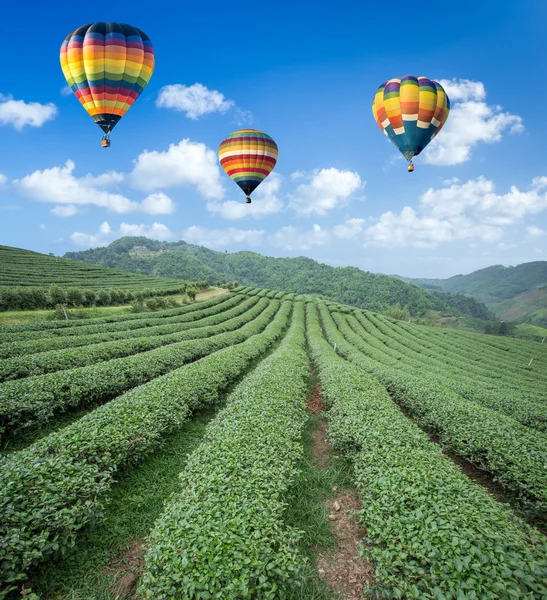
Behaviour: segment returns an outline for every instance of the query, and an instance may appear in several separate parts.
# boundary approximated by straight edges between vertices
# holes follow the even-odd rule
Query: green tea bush
[[[309,362],[305,349],[303,305],[298,302],[289,332],[277,350],[260,364],[229,396],[227,406],[208,427],[204,441],[192,455],[181,477],[181,491],[174,496],[151,534],[142,586],[142,596],[152,599],[204,598],[281,600],[288,597],[297,587],[301,577],[302,559],[297,550],[298,533],[286,527],[282,521],[285,508],[284,495],[298,473],[298,462],[303,459],[302,432],[307,417],[304,402],[308,390]]]

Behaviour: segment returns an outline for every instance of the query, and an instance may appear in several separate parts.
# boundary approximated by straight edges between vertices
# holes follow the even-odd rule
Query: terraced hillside
[[[0,329],[0,582],[0,599],[30,596],[72,599],[297,599],[356,598],[358,594],[387,599],[545,598],[547,593],[547,468],[547,345],[416,325],[320,299],[247,286],[201,303],[155,313],[73,322],[37,322]],[[351,497],[361,528],[354,528],[363,556],[340,554],[334,525],[352,514],[346,502]],[[340,560],[352,563],[347,577],[340,577]]]
[[[137,274],[84,263],[76,261],[0,245],[0,287],[47,287],[54,284],[63,287],[71,287],[91,289],[101,289],[110,288],[135,290],[147,288],[158,290],[178,290],[181,286],[181,279],[163,278]]]

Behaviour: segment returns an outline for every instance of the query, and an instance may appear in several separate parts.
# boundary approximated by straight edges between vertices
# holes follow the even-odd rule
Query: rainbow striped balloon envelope
[[[276,164],[278,156],[278,147],[274,140],[264,132],[252,129],[243,129],[232,133],[220,144],[218,155],[221,166],[230,177],[243,191],[247,197],[247,202],[250,203],[250,195],[271,172]]]
[[[417,77],[408,75],[400,79],[392,79],[382,84],[378,89],[374,97],[372,108],[373,115],[379,127],[394,144],[410,163],[409,170],[412,170],[412,158],[420,153],[439,132],[447,120],[450,109],[449,99],[443,87],[437,82],[424,77]]]
[[[154,70],[154,52],[151,41],[143,31],[127,24],[110,22],[99,22],[82,26],[67,35],[60,49],[60,60],[63,73],[69,85],[84,108],[107,136],[134,103],[148,83]]]

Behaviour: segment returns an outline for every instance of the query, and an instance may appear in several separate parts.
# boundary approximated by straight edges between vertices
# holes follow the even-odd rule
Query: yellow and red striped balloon
[[[271,172],[275,166],[278,158],[278,147],[274,140],[264,132],[252,129],[243,129],[232,133],[220,144],[218,155],[221,166],[230,177],[243,191],[247,197],[247,202],[250,203],[250,195]]]

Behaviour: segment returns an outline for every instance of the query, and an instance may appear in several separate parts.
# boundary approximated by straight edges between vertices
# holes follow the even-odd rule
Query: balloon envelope
[[[98,22],[79,27],[68,35],[61,46],[60,55],[61,66],[67,82],[87,112],[107,135],[134,103],[148,83],[154,70],[154,52],[151,41],[143,31],[126,24]]]
[[[425,77],[416,77],[409,75],[399,79],[392,79],[382,84],[378,89],[373,100],[372,109],[373,115],[378,125],[405,157],[409,161],[420,153],[439,132],[447,120],[450,109],[450,104],[447,94],[440,84]]]
[[[278,155],[278,147],[274,140],[264,132],[252,129],[243,129],[232,133],[222,142],[219,148],[218,155],[222,167],[232,180],[236,183],[248,197],[272,171],[277,161]]]

